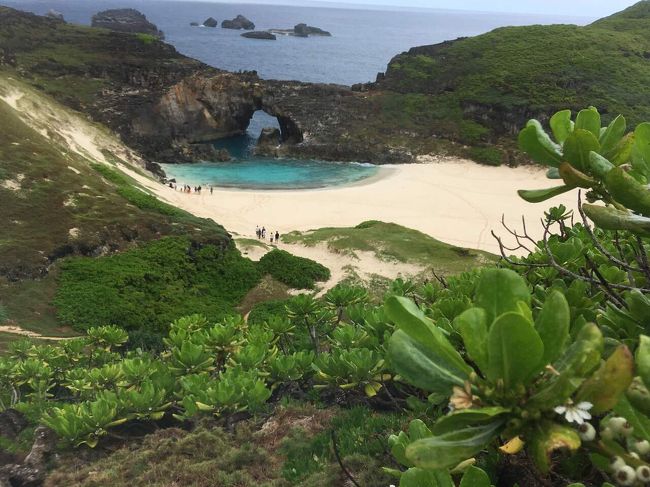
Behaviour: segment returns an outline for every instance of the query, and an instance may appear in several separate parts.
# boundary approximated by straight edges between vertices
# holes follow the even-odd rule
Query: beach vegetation
[[[259,266],[260,272],[270,275],[278,281],[294,289],[313,289],[316,283],[326,281],[330,278],[330,271],[323,265],[311,260],[293,255],[286,251],[278,249],[273,249],[262,257],[259,262]]]

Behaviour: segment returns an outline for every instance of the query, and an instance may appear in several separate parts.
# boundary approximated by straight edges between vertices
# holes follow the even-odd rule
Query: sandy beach
[[[268,230],[282,234],[295,230],[302,231],[324,227],[341,226],[353,226],[367,220],[378,220],[395,223],[422,231],[442,241],[459,246],[497,252],[499,247],[489,231],[504,234],[500,222],[503,214],[508,224],[520,227],[522,215],[527,220],[529,232],[541,238],[540,218],[548,207],[563,204],[569,208],[576,207],[577,192],[572,192],[543,204],[528,204],[517,196],[516,189],[534,189],[552,186],[554,182],[547,179],[542,169],[530,167],[513,168],[484,166],[466,160],[445,160],[447,161],[382,167],[378,175],[359,184],[322,189],[300,190],[243,190],[215,188],[212,195],[207,189],[200,194],[187,194],[156,183],[125,169],[141,183],[153,191],[161,198],[198,216],[211,218],[223,225],[231,232],[241,236],[254,237],[256,225],[265,226]]]

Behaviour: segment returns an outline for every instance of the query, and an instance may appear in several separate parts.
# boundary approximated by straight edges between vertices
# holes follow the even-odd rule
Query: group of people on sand
[[[179,190],[185,193],[190,193],[201,194],[202,186],[194,186],[194,187],[185,184],[179,187],[175,182],[169,182],[168,187],[174,190]],[[209,190],[210,194],[213,194],[213,187],[209,185]]]
[[[262,240],[266,240],[267,232],[266,228],[263,226],[260,228],[258,225],[256,228],[256,234],[257,238]],[[269,240],[272,245],[275,241],[275,243],[279,243],[280,237],[280,235],[278,231],[274,231],[276,232],[270,232],[269,235]]]

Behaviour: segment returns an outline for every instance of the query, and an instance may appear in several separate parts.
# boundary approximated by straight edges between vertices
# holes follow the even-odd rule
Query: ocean
[[[165,33],[167,42],[171,43],[182,53],[216,67],[232,71],[255,70],[263,78],[344,84],[346,85],[374,81],[378,72],[383,72],[392,57],[414,46],[432,44],[459,37],[477,35],[501,26],[561,23],[586,24],[596,19],[524,14],[511,14],[419,9],[385,10],[285,6],[156,0],[0,0],[1,4],[41,14],[53,9],[61,11],[69,22],[89,25],[93,14],[104,9],[131,7],[141,11]],[[210,16],[220,21],[233,18],[241,13],[255,23],[257,31],[272,28],[292,28],[295,24],[303,22],[330,31],[333,36],[302,38],[279,36],[276,42],[242,38],[239,31],[217,28],[190,27],[190,22],[201,23]]]

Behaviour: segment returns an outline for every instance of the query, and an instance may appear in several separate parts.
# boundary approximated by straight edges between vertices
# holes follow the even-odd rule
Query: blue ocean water
[[[346,84],[374,81],[378,72],[383,72],[392,57],[414,46],[432,44],[459,37],[477,35],[501,26],[560,23],[585,24],[596,19],[523,14],[489,13],[429,9],[413,10],[381,10],[199,2],[171,0],[0,0],[1,4],[41,14],[52,8],[63,13],[67,21],[88,25],[93,14],[103,9],[130,7],[140,10],[166,34],[166,39],[182,53],[216,67],[232,71],[256,70],[262,78]],[[255,23],[258,30],[273,28],[292,28],[296,23],[304,22],[330,31],[334,37],[319,37],[301,38],[280,36],[276,42],[242,38],[239,31],[217,28],[190,27],[190,22],[202,22],[211,16],[220,21],[233,18],[242,13]]]
[[[325,7],[306,7],[165,0],[0,0],[1,4],[40,14],[52,9],[62,12],[68,22],[89,25],[93,14],[104,9],[129,7],[139,9],[166,34],[166,41],[172,44],[182,53],[216,67],[232,71],[255,70],[262,78],[343,84],[347,85],[375,80],[377,72],[383,72],[392,57],[414,46],[432,44],[459,37],[476,35],[506,25],[566,23],[585,24],[596,19],[532,15],[422,9],[382,10]],[[252,120],[247,135],[219,142],[219,146],[227,148],[236,160],[232,163],[206,163],[186,165],[166,165],[164,170],[182,184],[274,189],[283,188],[314,188],[356,181],[375,174],[376,169],[359,164],[341,164],[312,161],[278,160],[252,157],[251,150],[262,128],[276,125],[278,121],[259,111]],[[217,28],[191,27],[190,22],[201,23],[210,16],[220,21],[233,18],[241,13],[255,23],[257,30],[273,28],[290,28],[302,22],[330,31],[333,36],[303,38],[279,36],[277,42],[242,38],[239,31]]]

